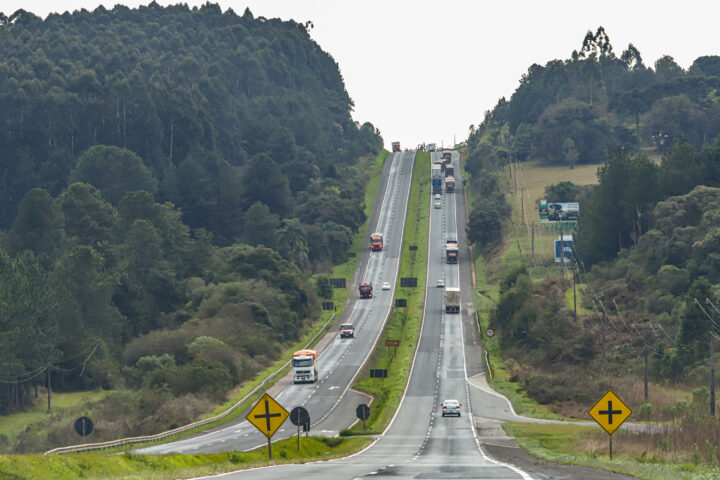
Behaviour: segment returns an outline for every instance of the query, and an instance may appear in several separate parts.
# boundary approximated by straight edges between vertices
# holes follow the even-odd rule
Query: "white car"
[[[459,417],[461,416],[460,410],[461,404],[457,400],[449,399],[442,402],[442,416],[444,417],[448,415],[455,415]]]
[[[444,288],[445,284],[444,279],[439,279],[436,284],[436,287],[439,288]]]
[[[389,282],[383,282],[382,285],[382,290],[390,290],[391,286],[390,286]]]

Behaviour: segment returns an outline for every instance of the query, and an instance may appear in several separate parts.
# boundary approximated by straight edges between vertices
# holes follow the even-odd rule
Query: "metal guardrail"
[[[160,440],[178,433],[186,432],[194,428],[209,424],[227,417],[231,413],[250,397],[256,393],[290,364],[290,360],[281,366],[267,377],[257,386],[241,399],[225,411],[213,417],[199,421],[167,431],[152,435],[125,438],[111,441],[70,446],[60,447],[48,451],[43,455],[70,453],[84,451],[97,450],[116,447],[126,445]],[[316,340],[318,336],[325,332],[328,325],[335,318],[336,314],[334,312],[318,332],[311,338],[303,348],[308,348]]]

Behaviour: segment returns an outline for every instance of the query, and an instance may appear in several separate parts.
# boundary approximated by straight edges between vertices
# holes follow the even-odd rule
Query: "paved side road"
[[[483,449],[492,457],[502,462],[514,464],[530,474],[534,479],[581,480],[615,480],[636,479],[637,477],[628,475],[583,467],[546,462],[529,455],[512,441],[512,445],[505,446],[497,444],[481,443]]]

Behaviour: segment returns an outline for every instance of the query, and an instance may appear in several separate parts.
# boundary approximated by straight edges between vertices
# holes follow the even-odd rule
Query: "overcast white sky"
[[[568,59],[573,49],[579,49],[586,31],[603,25],[618,56],[631,42],[638,48],[646,65],[651,66],[661,55],[670,55],[685,69],[699,56],[720,54],[720,37],[717,33],[720,2],[706,0],[662,1],[605,0],[601,2],[516,0],[494,1],[366,0],[361,2],[334,0],[218,0],[223,10],[231,8],[240,15],[248,5],[255,16],[313,22],[312,38],[338,62],[349,93],[355,104],[354,118],[361,122],[369,121],[379,128],[387,146],[398,139],[404,147],[424,142],[451,144],[466,139],[469,125],[481,123],[485,110],[493,108],[499,98],[513,94],[521,76],[533,63],[544,64],[551,59]],[[82,8],[92,10],[102,3],[107,9],[120,2],[133,8],[150,1],[51,0],[0,0],[0,11],[8,15],[21,7],[44,18],[48,13],[70,11]],[[181,3],[177,1],[158,0],[161,5]],[[189,5],[200,5],[205,2],[190,0]]]

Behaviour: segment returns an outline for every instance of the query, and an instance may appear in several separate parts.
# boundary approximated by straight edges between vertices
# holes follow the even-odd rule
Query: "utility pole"
[[[534,247],[535,236],[534,227],[534,221],[533,221],[531,229],[531,261],[530,266],[533,267],[535,266]]]
[[[561,263],[563,271],[563,276],[564,278],[565,268],[564,247],[564,238],[563,225],[561,221],[560,224],[560,243]]]
[[[603,307],[602,322],[602,369],[604,373],[607,367],[606,356],[606,314]]]
[[[576,289],[576,283],[577,269],[573,267],[573,295],[574,315],[574,319],[577,323],[577,310]]]
[[[647,404],[649,396],[648,391],[648,347],[647,336],[648,332],[646,327],[644,334],[643,340],[644,338],[644,399]]]
[[[713,304],[712,306],[711,312],[710,333],[710,393],[710,413],[713,418],[715,415],[715,392],[714,371],[715,367],[714,358],[714,336],[713,331],[715,319],[715,309]],[[711,304],[708,298],[706,298],[706,303]]]
[[[51,366],[48,366],[47,371],[46,369],[47,383],[47,414],[51,413]]]

